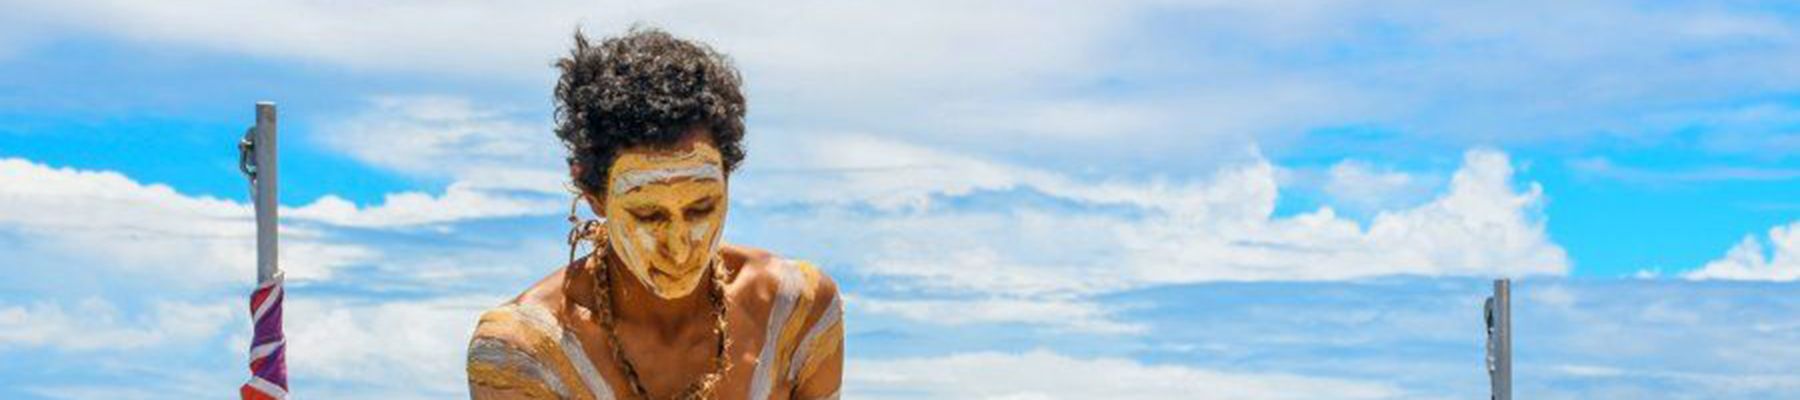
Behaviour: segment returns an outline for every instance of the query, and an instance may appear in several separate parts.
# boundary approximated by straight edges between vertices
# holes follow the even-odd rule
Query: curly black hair
[[[554,92],[556,104],[556,133],[569,152],[568,161],[573,168],[575,187],[592,194],[604,193],[608,170],[621,149],[642,145],[667,146],[677,143],[685,133],[696,127],[706,127],[723,158],[724,168],[729,174],[743,158],[745,99],[741,91],[741,77],[729,59],[704,44],[678,38],[658,29],[634,26],[623,35],[606,39],[596,46],[578,29],[570,55],[555,62],[561,73]]]

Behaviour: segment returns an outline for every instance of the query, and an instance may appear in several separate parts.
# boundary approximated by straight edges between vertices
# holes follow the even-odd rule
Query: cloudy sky
[[[773,4],[595,1],[500,5],[483,2],[17,2],[0,2],[0,241],[0,398],[230,398],[243,379],[249,329],[244,302],[254,280],[253,219],[234,146],[261,99],[280,104],[283,262],[289,276],[290,375],[297,398],[456,398],[464,393],[463,350],[476,315],[560,265],[568,199],[551,125],[552,61],[565,52],[577,27],[604,37],[641,22],[708,43],[733,57],[749,85],[749,158],[734,179],[728,239],[823,264],[848,293],[848,398],[997,398],[1464,399],[1485,397],[1481,303],[1492,277],[1515,277],[1516,395],[1520,398],[1800,398],[1800,164],[1800,9],[1785,3],[1558,2],[1124,1],[1065,4],[945,1]]]

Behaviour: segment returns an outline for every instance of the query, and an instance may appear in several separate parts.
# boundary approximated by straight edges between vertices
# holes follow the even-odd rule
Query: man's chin
[[[677,280],[677,277],[693,274],[697,275],[702,265],[698,263],[664,268],[659,266],[653,266],[649,269],[652,276],[661,279],[666,279],[671,282]]]

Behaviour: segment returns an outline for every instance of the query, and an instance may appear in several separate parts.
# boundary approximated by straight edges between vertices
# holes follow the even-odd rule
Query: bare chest
[[[616,326],[619,343],[614,344],[598,322],[589,316],[568,327],[580,339],[582,350],[617,399],[636,399],[633,378],[654,399],[677,398],[718,369],[717,359],[722,357],[718,347],[719,336],[714,329],[716,323],[692,327],[674,335],[642,327]],[[750,396],[767,337],[767,320],[764,310],[728,307],[724,338],[726,343],[722,356],[725,362],[723,372],[714,384],[709,399],[746,399]],[[783,382],[771,382],[766,389],[771,398],[780,399],[789,398],[790,387]],[[627,372],[627,361],[633,371]]]

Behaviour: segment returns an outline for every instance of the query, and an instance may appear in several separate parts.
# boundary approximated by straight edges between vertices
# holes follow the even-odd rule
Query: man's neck
[[[714,282],[710,276],[703,276],[696,288],[685,296],[672,299],[665,299],[657,296],[634,275],[624,268],[623,263],[612,254],[604,259],[609,265],[605,273],[610,274],[612,297],[615,303],[612,311],[620,325],[634,325],[647,327],[661,333],[665,338],[672,338],[697,322],[711,327],[714,319],[710,295]]]

